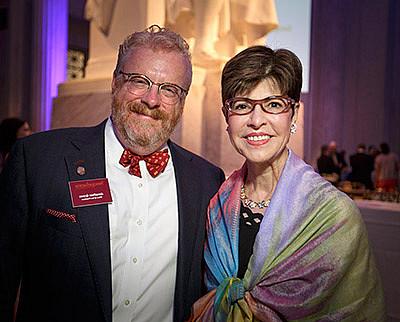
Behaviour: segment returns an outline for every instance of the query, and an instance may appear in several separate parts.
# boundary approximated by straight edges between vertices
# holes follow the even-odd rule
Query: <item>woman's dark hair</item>
[[[11,149],[12,146],[15,142],[17,138],[17,133],[19,129],[22,125],[23,126],[26,121],[22,120],[18,118],[8,118],[3,120],[0,124],[0,151],[3,153],[8,153]]]
[[[294,53],[289,50],[285,49],[272,50],[271,48],[263,46],[252,46],[242,51],[229,60],[223,68],[221,82],[223,104],[228,99],[240,95],[245,95],[255,87],[262,81],[268,79],[273,81],[276,86],[280,89],[282,95],[286,95],[298,102],[300,98],[302,83],[302,66],[300,60]]]
[[[380,149],[383,154],[389,154],[390,150],[389,145],[386,143],[381,143],[380,145]]]

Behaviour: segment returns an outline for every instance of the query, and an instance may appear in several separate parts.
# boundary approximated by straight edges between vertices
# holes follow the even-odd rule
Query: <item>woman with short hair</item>
[[[237,152],[245,157],[245,163],[226,180],[209,204],[205,250],[205,280],[208,293],[194,304],[191,321],[384,321],[382,288],[368,242],[367,233],[358,209],[352,200],[319,175],[288,148],[289,139],[296,131],[302,80],[302,67],[300,61],[293,52],[283,49],[275,50],[262,46],[254,46],[244,50],[227,62],[222,73],[222,89],[223,111],[227,123],[230,140]]]

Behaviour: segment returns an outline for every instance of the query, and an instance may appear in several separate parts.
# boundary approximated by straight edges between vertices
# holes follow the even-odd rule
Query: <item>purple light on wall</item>
[[[35,80],[33,88],[33,101],[35,114],[33,117],[37,130],[47,130],[51,128],[52,103],[58,92],[58,85],[66,80],[68,36],[68,0],[39,0],[34,2],[35,10],[35,23],[36,33],[34,56],[34,76]]]
[[[67,68],[68,33],[68,0],[58,1],[52,1],[52,13],[51,17],[52,21],[47,35],[49,40],[47,51],[49,55],[50,83],[50,98],[47,105],[45,108],[46,119],[45,123],[46,129],[50,129],[51,122],[52,102],[58,93],[58,85],[66,80]]]

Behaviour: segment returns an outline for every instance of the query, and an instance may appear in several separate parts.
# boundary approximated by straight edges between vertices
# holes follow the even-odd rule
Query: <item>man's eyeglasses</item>
[[[262,109],[265,113],[274,114],[279,114],[284,113],[288,111],[295,106],[296,102],[294,99],[282,96],[270,96],[263,99],[258,100],[254,100],[249,98],[237,97],[226,100],[223,108],[228,111],[234,114],[241,115],[245,115],[251,113],[254,109],[256,105],[260,105]]]
[[[154,85],[158,86],[158,93],[162,102],[168,104],[174,104],[178,102],[180,98],[184,97],[189,91],[175,84],[169,83],[158,83],[154,82],[144,75],[136,73],[127,73],[120,71],[119,73],[124,76],[124,80],[126,84],[127,89],[130,93],[140,97],[146,94],[150,89]]]

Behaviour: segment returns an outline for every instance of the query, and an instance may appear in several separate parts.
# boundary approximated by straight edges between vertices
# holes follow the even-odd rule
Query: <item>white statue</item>
[[[193,52],[193,60],[194,64],[206,67],[211,64],[226,60],[226,57],[231,57],[238,51],[240,46],[247,46],[257,44],[265,44],[265,38],[267,34],[278,26],[278,20],[274,0],[171,0],[167,0],[167,23],[169,27],[182,34],[186,37],[194,37],[195,41]]]
[[[265,44],[266,35],[278,26],[278,20],[274,0],[161,0],[157,1],[147,0],[147,4],[151,6],[151,10],[165,10],[164,22],[156,21],[151,23],[162,24],[179,33],[188,40],[194,39],[193,53],[193,64],[201,67],[207,67],[218,65],[233,55],[243,47],[256,44]],[[113,19],[121,19],[113,16],[117,0],[87,0],[85,11],[87,19],[92,20],[104,35],[108,36]],[[132,13],[143,12],[139,9],[140,4],[135,1],[131,1]],[[127,30],[125,34],[129,34],[133,30]],[[144,29],[149,26],[143,26]]]
[[[106,35],[108,34],[111,22],[114,7],[115,3],[115,0],[87,0],[85,8],[85,18],[88,20],[92,20],[102,32]]]

